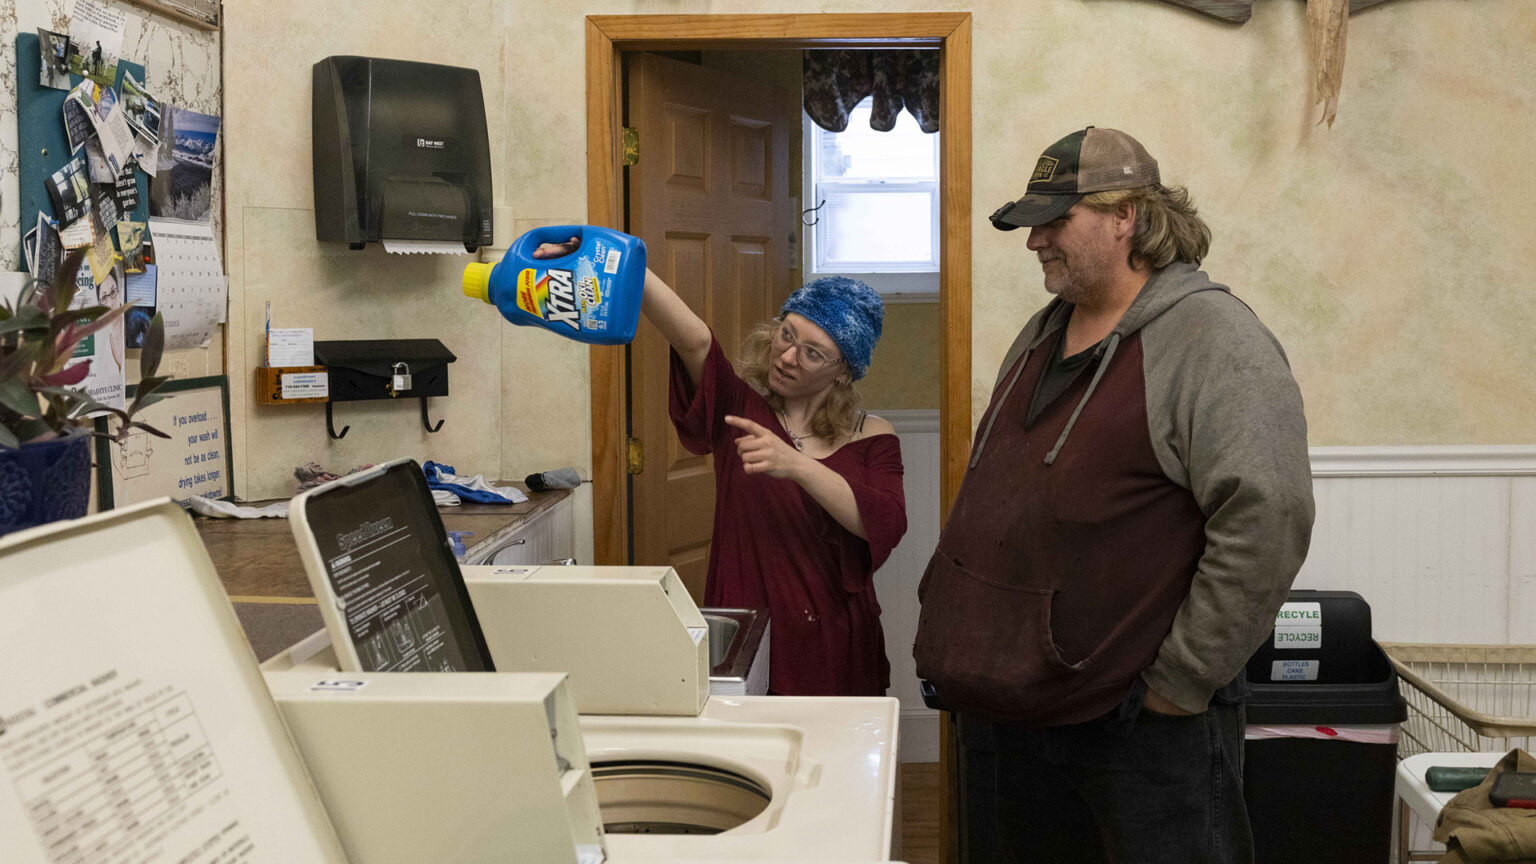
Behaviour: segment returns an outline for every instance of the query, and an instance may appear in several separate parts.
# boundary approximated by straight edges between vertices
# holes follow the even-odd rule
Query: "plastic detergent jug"
[[[506,320],[519,325],[540,327],[584,343],[604,345],[628,344],[634,337],[641,303],[646,266],[646,247],[639,238],[611,229],[594,226],[557,226],[534,229],[520,236],[498,264],[469,263],[463,272],[462,283],[464,294],[495,305]],[[580,241],[575,251],[558,258],[533,258],[533,252],[541,243],[565,243],[573,237]]]

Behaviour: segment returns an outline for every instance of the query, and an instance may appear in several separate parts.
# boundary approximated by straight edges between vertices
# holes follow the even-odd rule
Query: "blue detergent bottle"
[[[497,264],[469,263],[462,276],[463,293],[496,306],[506,320],[518,325],[540,327],[586,344],[619,345],[632,342],[638,321],[646,269],[646,247],[641,239],[613,229],[581,225],[545,227],[532,230],[520,236]],[[574,237],[580,241],[574,252],[558,258],[533,258],[533,252],[542,243],[566,243]]]

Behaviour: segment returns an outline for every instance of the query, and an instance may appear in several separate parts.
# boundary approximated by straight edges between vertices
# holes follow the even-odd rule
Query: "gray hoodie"
[[[1152,689],[1188,710],[1202,710],[1217,689],[1235,677],[1270,628],[1307,551],[1314,512],[1302,401],[1280,345],[1247,306],[1190,264],[1176,263],[1153,274],[1113,332],[1102,342],[1092,378],[1074,385],[1030,424],[1020,419],[1042,369],[1070,314],[1070,306],[1056,298],[1029,321],[1007,354],[974,444],[968,473],[919,593],[924,601],[915,653],[921,676],[938,684],[947,702],[1031,723],[1075,722],[1112,707],[1138,673]]]

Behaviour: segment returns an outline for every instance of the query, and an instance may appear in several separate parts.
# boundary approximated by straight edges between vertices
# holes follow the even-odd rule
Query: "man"
[[[1057,141],[1039,158],[1025,194],[990,217],[1001,231],[1026,226],[1052,300],[1025,325],[1002,364],[990,406],[980,421],[966,476],[920,589],[922,608],[915,650],[918,673],[959,718],[963,847],[970,862],[1249,862],[1253,855],[1241,781],[1244,663],[1267,634],[1307,551],[1314,509],[1301,398],[1281,348],[1248,307],[1197,269],[1211,238],[1183,189],[1162,187],[1157,164],[1138,141],[1119,131],[1089,127]]]

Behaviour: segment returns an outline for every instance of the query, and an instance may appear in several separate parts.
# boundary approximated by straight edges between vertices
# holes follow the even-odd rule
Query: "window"
[[[924,134],[910,114],[902,111],[892,132],[877,132],[869,127],[872,99],[866,98],[852,110],[846,131],[831,133],[807,119],[805,208],[825,202],[814,215],[817,224],[809,232],[809,263],[812,274],[937,273],[939,269],[939,134]],[[911,280],[882,284],[867,279],[880,290],[905,293],[915,291]],[[917,293],[937,292],[936,278],[928,277]]]

